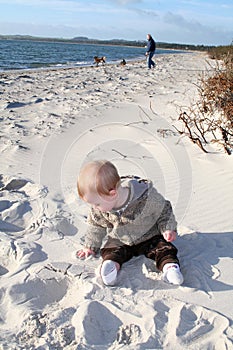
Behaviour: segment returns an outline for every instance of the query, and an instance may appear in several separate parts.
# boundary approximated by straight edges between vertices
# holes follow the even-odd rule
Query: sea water
[[[145,58],[145,47],[133,47],[129,46],[82,44],[58,42],[45,42],[26,40],[0,40],[0,71],[16,69],[30,69],[50,67],[85,66],[94,64],[94,56],[106,56],[106,63],[117,63],[124,59],[126,60],[136,60]],[[174,50],[156,50],[156,54],[165,54],[174,53]]]

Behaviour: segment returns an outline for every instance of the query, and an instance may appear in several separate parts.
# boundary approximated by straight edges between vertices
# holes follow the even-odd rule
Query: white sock
[[[181,285],[183,282],[183,276],[177,263],[168,263],[164,265],[163,270],[163,280],[166,282],[177,285]]]
[[[105,260],[102,264],[100,271],[100,274],[104,284],[106,285],[110,285],[110,286],[115,284],[117,277],[117,273],[118,271],[115,262],[110,260]]]

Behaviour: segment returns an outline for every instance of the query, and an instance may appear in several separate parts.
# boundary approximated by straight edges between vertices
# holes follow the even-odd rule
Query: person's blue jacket
[[[147,50],[148,54],[150,52],[154,52],[156,48],[156,46],[155,42],[152,37],[148,40],[147,46]]]

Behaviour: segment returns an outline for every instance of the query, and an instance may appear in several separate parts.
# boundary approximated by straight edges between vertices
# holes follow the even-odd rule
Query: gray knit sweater
[[[176,230],[177,225],[170,202],[164,199],[162,195],[157,192],[151,181],[142,179],[135,177],[127,176],[129,177],[121,177],[122,181],[121,185],[129,188],[130,192],[130,196],[126,204],[121,208],[107,212],[102,212],[91,207],[88,217],[88,229],[85,238],[85,246],[95,251],[113,242],[113,246],[119,244],[135,245],[151,238],[156,235],[160,235],[167,230]]]

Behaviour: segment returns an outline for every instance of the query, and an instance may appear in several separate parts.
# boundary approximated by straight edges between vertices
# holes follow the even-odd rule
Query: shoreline
[[[4,73],[8,73],[27,72],[47,71],[47,70],[51,71],[62,70],[66,70],[82,68],[95,68],[97,67],[93,62],[92,64],[78,65],[67,65],[51,66],[34,68],[14,69],[0,70],[0,75]],[[105,66],[120,65],[121,60],[120,62],[120,61],[108,63],[107,61],[104,65],[100,64],[100,66]],[[139,58],[134,58],[136,59],[128,59],[128,63],[131,63],[144,61],[144,58],[140,60]]]
[[[60,69],[64,69],[89,67],[95,67],[95,63],[94,62],[90,63],[82,64],[75,63],[68,65],[70,64],[62,64],[52,65],[35,68],[26,68],[8,69],[4,69],[2,70],[0,66],[0,74],[6,73],[9,72],[17,72],[17,71],[21,72],[28,71],[42,70],[53,69],[51,70]],[[204,53],[205,55],[205,52],[197,51],[185,51],[173,49],[162,49],[160,50],[166,51],[173,51],[167,54],[165,53],[155,53],[155,57],[163,56],[164,55],[175,54],[180,55],[178,54],[183,54],[196,53],[194,52],[200,53]],[[132,58],[126,59],[127,63],[131,63],[146,60],[146,58],[144,57],[134,57],[136,58]],[[106,62],[105,65],[119,65],[122,59],[118,59],[120,60]]]
[[[59,67],[53,66],[44,67],[34,68],[14,69],[0,70],[0,75],[3,75],[8,73],[10,74],[14,74],[26,72],[31,72],[50,71],[65,70],[69,70],[83,68],[95,68],[113,66],[121,66],[120,64],[121,60],[114,62],[109,62],[111,63],[106,62],[104,65],[100,64],[99,67],[92,63],[92,64],[81,65],[73,66],[57,66]],[[146,58],[142,57],[144,58],[127,59],[127,64],[139,63],[143,63],[144,62],[146,66]],[[184,52],[184,54],[193,54],[198,53],[202,54],[206,56],[206,53],[202,52],[192,51],[186,51],[188,52]],[[167,55],[168,54],[159,54],[159,57],[166,57]],[[177,53],[173,52],[175,53],[170,53],[169,55],[173,55],[175,54],[179,55],[183,53]]]

